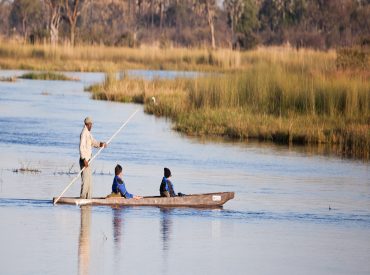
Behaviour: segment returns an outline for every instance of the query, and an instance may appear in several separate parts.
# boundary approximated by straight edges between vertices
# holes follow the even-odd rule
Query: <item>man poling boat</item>
[[[81,182],[82,180],[81,187],[80,198],[88,199],[92,197],[92,184],[91,167],[89,166],[89,162],[92,156],[92,147],[98,148],[101,147],[107,148],[107,144],[104,142],[99,142],[95,140],[91,133],[93,122],[90,117],[86,117],[84,121],[84,126],[80,135],[80,144],[79,148],[80,154],[79,165],[80,163],[80,169],[84,168],[81,174]]]
[[[121,126],[112,136],[105,144],[105,146],[101,146],[99,150],[91,159],[87,161],[89,165],[101,152],[115,137],[127,124],[136,114],[139,110],[140,109],[136,109],[136,111],[130,115],[130,116]],[[80,171],[76,176],[67,186],[57,198],[53,200],[54,205],[57,203],[62,196],[78,178],[84,171],[86,168],[85,164]]]

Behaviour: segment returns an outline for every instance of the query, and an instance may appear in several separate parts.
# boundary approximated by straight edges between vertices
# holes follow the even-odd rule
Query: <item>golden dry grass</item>
[[[210,51],[206,49],[182,48],[161,48],[144,46],[140,48],[111,47],[103,46],[77,46],[73,47],[66,45],[59,45],[54,47],[48,44],[29,45],[6,41],[0,41],[0,69],[7,69],[51,70],[86,71],[99,71],[133,69],[137,68],[154,69],[209,70],[226,70],[239,68],[241,63],[241,53],[226,49],[222,49],[215,51]]]

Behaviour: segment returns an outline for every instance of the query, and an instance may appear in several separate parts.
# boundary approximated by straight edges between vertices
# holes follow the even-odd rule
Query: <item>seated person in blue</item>
[[[175,197],[176,195],[175,191],[174,190],[173,185],[169,178],[172,176],[171,173],[170,169],[166,168],[164,168],[164,176],[161,183],[160,188],[160,193],[161,197]]]
[[[112,193],[107,197],[124,197],[127,199],[133,198],[136,199],[140,199],[143,197],[139,196],[136,196],[128,192],[125,185],[124,181],[122,179],[123,174],[122,169],[122,168],[118,163],[117,166],[115,168],[115,175],[112,186]]]

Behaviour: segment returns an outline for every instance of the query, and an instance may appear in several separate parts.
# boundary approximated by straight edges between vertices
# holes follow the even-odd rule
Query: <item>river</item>
[[[370,274],[370,164],[359,161],[309,153],[299,147],[295,148],[262,143],[226,142],[186,137],[172,130],[170,121],[145,114],[142,105],[128,104],[91,100],[89,93],[83,91],[84,87],[103,80],[104,75],[100,73],[67,73],[72,76],[79,77],[81,81],[55,81],[21,80],[14,82],[0,82],[0,245],[0,274],[268,274]],[[91,116],[94,121],[92,133],[99,140],[107,140],[138,107],[139,112],[93,163],[93,196],[104,196],[110,193],[114,167],[118,163],[122,165],[128,191],[138,195],[157,195],[164,167],[169,167],[172,171],[175,190],[186,194],[222,191],[235,191],[235,198],[224,205],[223,209],[162,209],[154,207],[113,208],[109,207],[82,207],[51,204],[52,197],[59,195],[78,170],[78,145],[84,117]],[[129,73],[145,77],[176,77],[176,72],[134,71]],[[79,179],[64,196],[79,196],[80,184]],[[2,70],[0,76],[18,75],[23,72]],[[20,168],[32,169],[36,172],[20,172]]]

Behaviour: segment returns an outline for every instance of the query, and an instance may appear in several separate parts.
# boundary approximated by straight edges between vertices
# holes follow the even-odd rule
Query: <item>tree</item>
[[[353,38],[353,32],[352,35],[350,27],[353,23],[350,14],[354,6],[354,0],[312,0],[307,2],[307,7],[304,16],[305,29],[310,32],[315,34],[320,43],[315,44],[319,44],[316,48],[330,48],[334,46],[340,46],[351,45]],[[315,46],[314,43],[310,43],[309,46]]]
[[[29,33],[29,25],[32,19],[33,20],[38,19],[40,16],[41,9],[41,5],[40,1],[36,0],[14,0],[10,14],[10,19],[12,27],[13,26],[21,25],[21,33],[25,41],[26,41]]]
[[[242,48],[248,48],[252,47],[256,43],[256,39],[254,35],[254,30],[258,27],[257,8],[255,1],[251,0],[225,0],[224,5],[228,13],[229,24],[231,32],[231,45],[233,49],[238,46]]]
[[[235,29],[238,23],[238,21],[241,16],[243,8],[243,0],[225,0],[224,2],[224,6],[228,14],[228,24],[230,28],[231,32],[231,46],[233,49],[236,42],[235,33]]]
[[[351,19],[351,29],[352,35],[356,36],[357,37],[357,41],[356,42],[360,44],[370,46],[370,0],[358,0],[351,13],[350,17]]]
[[[49,9],[49,21],[50,41],[52,45],[56,45],[58,43],[59,37],[59,28],[62,16],[61,12],[63,4],[62,5],[62,0],[44,0],[47,5]]]
[[[236,24],[236,29],[238,33],[238,46],[245,49],[250,48],[256,45],[257,41],[256,37],[255,32],[259,25],[257,14],[257,7],[253,0],[244,0],[244,4],[242,13],[237,25]]]
[[[282,29],[291,25],[298,24],[302,18],[305,12],[307,5],[307,0],[264,0],[261,5],[259,13],[260,20],[262,21],[262,28],[269,28],[271,31],[276,32],[281,31]]]
[[[7,0],[0,0],[0,33],[2,33],[7,34],[9,30],[9,20],[8,20],[11,8],[11,3]]]
[[[162,34],[163,29],[164,13],[164,0],[159,0],[159,8],[160,12],[159,10],[160,16],[160,34]]]
[[[212,49],[215,49],[216,47],[215,36],[215,29],[214,24],[216,5],[216,1],[214,0],[202,0],[198,3],[203,6],[202,7],[206,16],[208,25],[210,29],[211,43]]]
[[[75,44],[75,38],[76,26],[78,18],[80,15],[83,4],[83,0],[65,0],[64,7],[65,17],[66,17],[69,24],[70,30],[70,42],[72,46]]]

